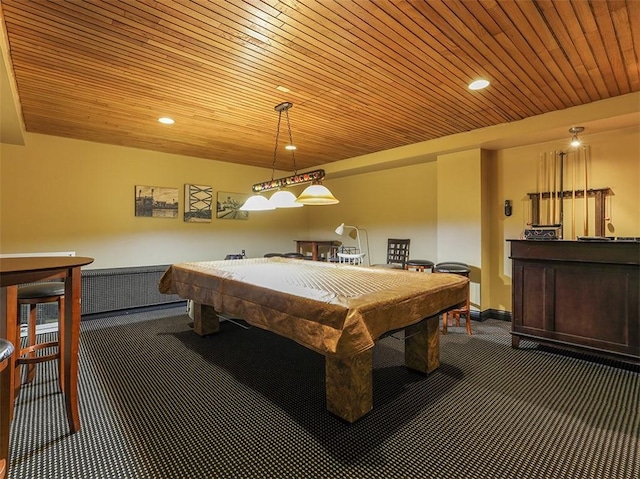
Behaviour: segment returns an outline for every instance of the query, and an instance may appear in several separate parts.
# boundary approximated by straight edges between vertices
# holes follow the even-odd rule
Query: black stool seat
[[[18,299],[20,300],[35,299],[56,296],[63,296],[65,293],[65,286],[63,282],[51,282],[47,283],[40,283],[32,285],[18,287]]]
[[[471,271],[469,266],[467,264],[458,262],[444,262],[436,264],[434,270],[441,273],[450,273],[468,275]]]
[[[268,253],[264,254],[265,259],[266,258],[275,257],[284,257],[284,254],[282,253]]]
[[[14,347],[12,343],[4,339],[0,339],[0,362],[1,362],[7,359],[12,355],[14,351]]]
[[[407,260],[405,267],[406,270],[414,269],[419,272],[423,272],[426,270],[433,271],[434,266],[434,262],[427,260],[417,259]]]
[[[283,254],[283,257],[288,258],[300,259],[304,259],[305,257],[302,253],[294,252],[291,252]]]
[[[423,260],[416,259],[412,260],[408,260],[407,264],[413,266],[419,266],[432,267],[434,266],[434,262],[427,260]]]

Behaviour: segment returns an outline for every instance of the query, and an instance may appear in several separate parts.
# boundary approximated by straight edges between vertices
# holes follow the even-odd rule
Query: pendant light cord
[[[274,178],[275,168],[277,156],[279,137],[282,112],[280,110],[278,117],[277,129],[275,139],[275,145],[273,154],[272,167],[272,172],[271,181],[273,182]]]
[[[292,134],[290,124],[288,112],[288,109],[285,110],[287,123],[289,136],[289,145],[293,147],[294,145],[292,138]],[[297,175],[297,167],[295,157],[294,149],[291,150],[291,155],[293,163],[294,169],[294,175]]]

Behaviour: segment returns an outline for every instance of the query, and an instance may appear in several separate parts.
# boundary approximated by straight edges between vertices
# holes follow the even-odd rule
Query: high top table
[[[17,335],[19,315],[17,304],[17,293],[18,285],[22,284],[55,279],[63,279],[65,284],[65,302],[64,313],[62,318],[64,335],[61,342],[62,381],[65,398],[65,405],[70,431],[75,432],[80,429],[77,392],[78,356],[81,310],[81,267],[94,262],[93,258],[83,257],[17,257],[0,259],[0,337],[14,341]],[[10,385],[14,385],[16,361],[19,354],[19,345],[15,345],[15,350],[10,360]],[[14,387],[11,387],[10,401],[13,412]]]

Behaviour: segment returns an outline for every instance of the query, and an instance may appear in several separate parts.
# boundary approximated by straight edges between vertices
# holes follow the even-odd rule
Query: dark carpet
[[[573,478],[636,479],[640,478],[639,427],[640,374],[636,369],[577,355],[559,354],[523,340],[520,350],[510,348],[509,323],[491,320],[473,324],[474,336],[468,337],[462,328],[452,327],[441,342],[441,367],[426,377],[403,368],[403,341],[390,336],[380,341],[374,351],[374,410],[355,424],[345,423],[325,410],[323,357],[291,341],[254,327],[246,330],[224,321],[219,334],[202,339],[193,333],[183,307],[83,321],[81,337],[79,390],[82,427],[77,434],[69,435],[54,362],[40,364],[33,384],[22,388],[12,426],[10,478],[147,478],[151,479],[196,478],[347,478],[351,479],[424,478]]]

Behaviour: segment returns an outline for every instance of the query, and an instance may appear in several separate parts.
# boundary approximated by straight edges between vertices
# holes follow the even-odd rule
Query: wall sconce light
[[[512,215],[512,204],[511,200],[505,200],[504,211],[505,216],[509,217],[510,216]]]
[[[310,172],[298,174],[294,152],[296,148],[293,144],[288,111],[294,105],[289,102],[284,102],[273,107],[278,113],[278,120],[272,166],[272,175],[270,181],[255,184],[251,187],[255,194],[248,199],[240,209],[247,211],[257,211],[272,210],[278,208],[286,208],[301,207],[305,205],[324,205],[340,203],[327,188],[320,184],[325,175],[324,170],[317,170]],[[289,143],[285,148],[290,151],[294,170],[294,175],[284,178],[274,179],[275,166],[277,157],[280,128],[283,111],[285,113],[289,137]],[[282,188],[310,182],[314,183],[306,188],[300,196],[296,198],[294,194]],[[277,190],[268,201],[261,193],[273,189]]]
[[[583,132],[586,128],[579,126],[577,127],[573,127],[569,129],[569,132],[573,135],[571,141],[571,146],[573,147],[577,147],[581,145],[581,142],[579,138],[578,139],[578,134]]]

